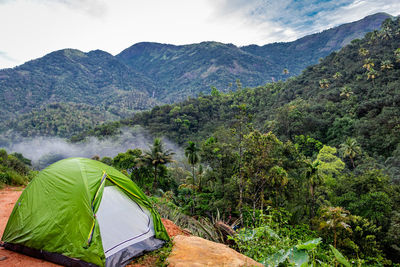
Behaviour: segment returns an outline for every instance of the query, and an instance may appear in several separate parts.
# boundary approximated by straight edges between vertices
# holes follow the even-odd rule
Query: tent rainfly
[[[26,188],[15,205],[9,219],[2,238],[5,248],[32,256],[42,258],[66,266],[126,266],[132,258],[145,252],[160,248],[169,238],[159,216],[146,196],[130,179],[115,169],[98,161],[82,158],[70,158],[56,162],[40,172],[30,183]]]

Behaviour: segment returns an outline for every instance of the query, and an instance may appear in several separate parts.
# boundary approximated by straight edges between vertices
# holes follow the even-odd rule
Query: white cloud
[[[9,56],[7,53],[0,51],[0,57],[1,61],[4,61],[8,63],[9,64],[13,64],[17,63],[17,60]]]
[[[44,0],[42,1],[48,4],[63,4],[72,9],[75,10],[79,11],[84,12],[95,17],[103,16],[106,15],[107,9],[107,7],[105,1],[99,0]],[[35,1],[39,1],[41,0],[37,0]]]

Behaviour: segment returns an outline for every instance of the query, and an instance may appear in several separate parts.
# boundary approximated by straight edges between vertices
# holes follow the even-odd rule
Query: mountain
[[[99,50],[84,53],[78,50],[70,49],[66,49],[53,52],[41,58],[31,61],[12,69],[4,69],[0,71],[0,97],[1,111],[0,120],[14,119],[16,114],[21,114],[50,103],[59,102],[69,102],[85,104],[100,107],[106,110],[111,110],[118,115],[122,116],[135,110],[144,110],[157,104],[156,100],[150,97],[150,92],[154,91],[156,87],[152,81],[123,64],[110,54]]]
[[[92,108],[85,109],[85,117],[93,111],[93,118],[98,118],[95,110],[111,114],[105,118],[124,118],[140,110],[146,110],[163,103],[173,103],[185,100],[189,96],[195,96],[201,94],[208,94],[212,85],[224,92],[234,91],[242,87],[255,86],[278,80],[282,80],[297,74],[307,66],[316,63],[318,59],[340,48],[351,40],[379,27],[380,23],[390,16],[381,12],[356,22],[350,23],[319,33],[304,37],[294,42],[269,44],[261,47],[255,45],[242,47],[214,42],[204,42],[197,44],[179,46],[155,43],[139,43],[134,45],[115,56],[101,50],[97,50],[86,53],[73,49],[65,49],[53,52],[41,58],[33,60],[15,68],[0,70],[0,130],[12,125],[21,118],[28,125],[37,125],[33,121],[29,123],[29,117],[23,115],[35,110],[35,114],[41,109],[46,109],[47,105],[57,103],[69,103],[90,105]],[[45,126],[45,132],[59,134]],[[282,73],[286,67],[290,73]],[[56,115],[60,109],[51,113]],[[238,78],[242,83],[235,83]],[[78,112],[76,116],[83,115]],[[97,125],[101,120],[91,126]]]
[[[183,100],[187,97],[203,93],[208,94],[212,85],[223,91],[235,90],[236,86],[232,87],[236,79],[240,79],[243,86],[255,86],[297,75],[306,67],[317,63],[319,59],[339,49],[354,39],[363,37],[366,33],[379,28],[382,22],[391,16],[384,13],[377,13],[358,21],[342,25],[322,32],[307,36],[293,42],[268,44],[264,46],[251,45],[242,47],[214,42],[206,42],[195,44],[179,46],[155,43],[138,43],[126,49],[116,56],[121,61],[138,71],[144,74],[156,83],[159,88],[156,98],[167,103],[171,103]],[[285,68],[289,69],[289,75],[282,72]]]
[[[265,83],[265,79],[264,74],[274,69],[273,64],[267,61],[263,58],[246,52],[232,44],[226,44],[215,42],[203,42],[198,44],[185,45],[181,46],[167,45],[155,43],[138,43],[125,50],[116,56],[120,61],[130,66],[131,68],[143,73],[158,84],[160,90],[156,97],[162,101],[170,103],[183,100],[189,95],[193,96],[202,93],[209,94],[211,86],[228,89],[230,84],[234,83],[236,79],[240,79],[250,85],[255,85]]]

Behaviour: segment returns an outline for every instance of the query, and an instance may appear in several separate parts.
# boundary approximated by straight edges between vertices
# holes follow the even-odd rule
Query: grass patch
[[[133,260],[128,266],[135,266],[135,264],[146,266],[157,267],[164,267],[169,265],[166,261],[172,250],[173,245],[172,241],[169,241],[161,248],[151,252],[147,253],[144,255]]]

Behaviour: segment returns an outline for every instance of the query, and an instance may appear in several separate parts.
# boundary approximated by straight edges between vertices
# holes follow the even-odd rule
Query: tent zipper
[[[94,232],[96,217],[95,211],[94,208],[94,204],[103,185],[107,176],[106,172],[104,171],[103,170],[103,175],[101,181],[101,182],[92,201],[91,205],[93,216],[93,221],[91,229],[89,233],[87,242],[87,246],[90,246],[93,236]]]

